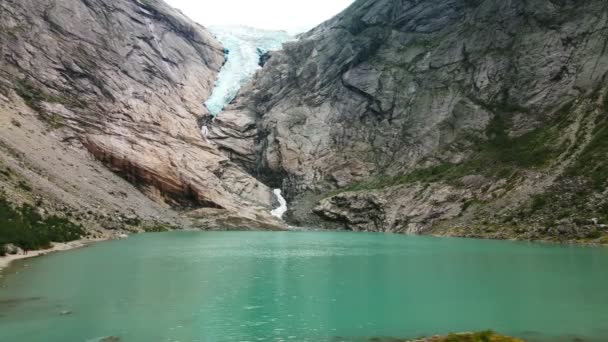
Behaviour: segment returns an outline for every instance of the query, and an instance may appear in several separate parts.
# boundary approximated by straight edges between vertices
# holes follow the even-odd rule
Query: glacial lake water
[[[126,240],[101,243],[85,248],[17,263],[0,281],[0,341],[53,342],[90,341],[103,336],[118,336],[123,342],[192,341],[366,341],[378,337],[413,337],[454,332],[490,329],[535,341],[608,341],[608,249],[523,243],[359,233],[320,232],[174,232],[134,236]]]

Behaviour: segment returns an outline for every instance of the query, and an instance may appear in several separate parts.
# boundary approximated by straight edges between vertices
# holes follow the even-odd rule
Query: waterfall
[[[282,219],[283,216],[288,209],[287,205],[287,201],[283,198],[282,193],[280,189],[276,189],[273,191],[280,205],[279,207],[271,211],[271,214],[276,217],[280,219]]]

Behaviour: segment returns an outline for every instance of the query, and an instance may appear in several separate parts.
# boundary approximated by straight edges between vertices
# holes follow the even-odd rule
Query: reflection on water
[[[192,233],[188,232],[144,235],[38,259],[30,263],[28,271],[5,277],[6,288],[0,290],[0,301],[15,298],[39,298],[0,308],[6,317],[0,317],[0,341],[84,341],[101,336],[118,336],[124,341],[367,341],[380,338],[390,339],[489,329],[539,342],[584,340],[594,342],[607,341],[605,327],[608,320],[608,273],[608,250],[600,248],[566,247],[505,242],[351,233],[297,232],[276,233],[235,232]]]

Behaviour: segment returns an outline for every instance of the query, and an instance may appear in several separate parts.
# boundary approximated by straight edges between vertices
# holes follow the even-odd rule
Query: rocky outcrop
[[[435,184],[429,187],[419,184],[411,184],[413,185],[392,187],[385,190],[350,192],[343,193],[321,200],[319,204],[313,211],[320,216],[332,221],[341,222],[345,228],[357,231],[383,232],[417,234],[429,229],[436,222],[455,218],[461,215],[467,201],[473,197],[471,192],[464,189],[459,189],[446,185]]]
[[[392,172],[419,164],[425,160],[460,161],[467,156],[467,136],[485,138],[485,130],[494,116],[503,114],[515,136],[536,127],[553,111],[582,95],[590,94],[601,85],[608,66],[608,58],[605,53],[606,5],[601,1],[588,2],[583,6],[568,1],[558,2],[545,0],[525,1],[405,1],[384,0],[380,1],[358,1],[345,12],[301,37],[300,41],[286,45],[284,51],[276,54],[232,108],[260,116],[257,148],[260,153],[259,161],[267,170],[287,173],[297,190],[319,187],[322,182],[338,184],[344,170],[356,169],[358,174],[348,175],[346,181],[356,180],[373,173]]]
[[[217,75],[224,61],[223,48],[206,30],[160,0],[97,0],[9,0],[0,2],[0,98],[8,112],[23,120],[39,120],[45,123],[45,130],[33,133],[44,135],[44,144],[56,145],[58,152],[68,146],[75,150],[84,150],[159,203],[165,203],[174,207],[213,208],[237,215],[242,207],[270,211],[273,198],[271,190],[245,172],[221,153],[215,145],[202,139],[197,121],[208,114],[202,103],[210,96]],[[29,153],[28,139],[19,140],[14,136],[2,135],[2,143],[9,146],[12,154]],[[39,173],[53,173],[52,166],[37,159]],[[64,178],[80,176],[67,170]],[[61,158],[51,151],[50,159]],[[15,125],[7,125],[13,130],[20,130]]]
[[[239,124],[227,123],[220,129],[227,139],[239,139],[239,147],[229,150],[232,159],[269,184],[283,187],[292,201],[305,192],[319,193],[344,190],[359,183],[368,183],[379,177],[398,178],[417,170],[427,169],[438,174],[424,176],[421,185],[434,184],[424,198],[441,198],[443,191],[464,176],[484,176],[495,182],[506,182],[500,195],[489,199],[490,192],[483,192],[480,199],[488,209],[481,220],[498,213],[506,215],[528,205],[533,195],[543,193],[566,177],[581,177],[589,181],[589,174],[574,172],[579,155],[606,127],[606,75],[608,71],[608,4],[599,0],[585,2],[541,0],[526,1],[464,0],[399,1],[393,0],[359,0],[341,14],[300,37],[299,41],[286,44],[283,51],[276,52],[228,110],[228,116],[239,119]],[[322,201],[316,212],[333,220],[340,218],[352,229],[409,231],[406,223],[395,225],[390,213],[397,211],[404,222],[428,224],[452,217],[463,190],[453,191],[456,201],[444,207],[433,200],[412,199],[412,194],[420,192],[419,185],[389,189],[380,197],[364,189],[358,194],[344,194]],[[598,200],[589,212],[600,212],[604,202]]]

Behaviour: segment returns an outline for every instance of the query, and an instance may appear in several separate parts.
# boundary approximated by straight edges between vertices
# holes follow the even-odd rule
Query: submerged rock
[[[111,337],[106,337],[101,339],[99,342],[119,342],[120,340],[120,338],[115,336],[109,336]]]
[[[119,337],[115,336],[109,336],[105,337],[101,337],[86,341],[88,342],[120,342],[121,339]]]

